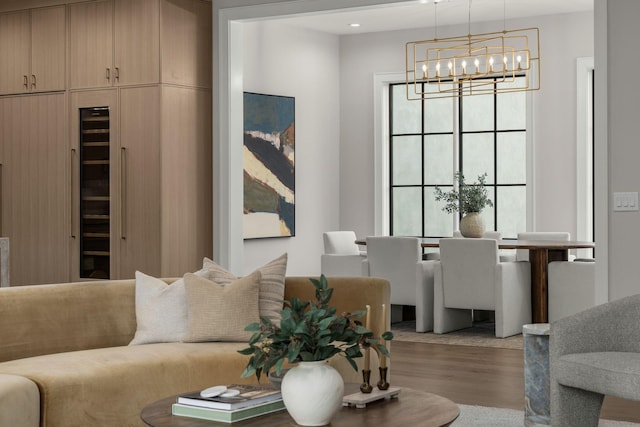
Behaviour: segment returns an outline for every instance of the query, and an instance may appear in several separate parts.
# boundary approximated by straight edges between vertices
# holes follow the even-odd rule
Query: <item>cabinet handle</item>
[[[32,82],[31,86],[32,90],[35,89],[36,89],[36,78],[35,74],[32,74],[31,76]]]
[[[23,75],[23,86],[26,88],[24,89],[28,89],[28,77],[27,75]]]
[[[120,181],[121,185],[120,192],[120,205],[121,213],[120,217],[121,239],[126,241],[126,189],[127,185],[126,180],[126,147],[121,147],[120,172]]]
[[[115,74],[114,79],[119,81],[119,67],[115,67]]]
[[[76,238],[74,226],[74,196],[73,170],[74,160],[76,151],[73,147],[70,152],[70,163],[69,167],[70,175],[69,179],[70,183],[70,237],[74,239]]]
[[[106,69],[106,73],[105,76],[107,81],[111,80],[110,79],[110,68],[107,67]]]

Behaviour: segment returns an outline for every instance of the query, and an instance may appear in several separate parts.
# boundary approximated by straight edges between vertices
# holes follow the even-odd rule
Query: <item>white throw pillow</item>
[[[137,327],[135,335],[129,345],[133,345],[163,342],[178,342],[182,341],[187,331],[187,308],[184,279],[178,279],[170,285],[160,279],[136,271],[135,275],[136,281],[135,300]],[[208,273],[204,270],[198,270],[195,275],[202,277]]]
[[[277,325],[280,325],[280,313],[283,307],[285,281],[287,262],[287,253],[284,254],[261,267],[257,269],[261,274],[259,297],[259,312],[261,317],[265,317],[269,319]],[[204,257],[203,264],[203,269],[208,272],[207,278],[222,285],[226,285],[238,279],[235,275],[231,273],[210,259]]]

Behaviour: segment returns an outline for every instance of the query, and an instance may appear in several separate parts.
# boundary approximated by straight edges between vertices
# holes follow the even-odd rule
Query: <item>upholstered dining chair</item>
[[[517,234],[517,240],[541,240],[564,241],[570,241],[570,233],[566,232],[521,232]],[[529,261],[529,249],[517,249],[516,252],[516,261]]]
[[[442,334],[472,326],[472,310],[482,310],[495,311],[495,336],[503,338],[521,333],[523,325],[531,322],[531,303],[530,264],[526,262],[499,262],[498,243],[496,239],[466,239],[448,238],[440,240],[441,258],[434,271],[434,332]]]
[[[363,276],[363,262],[366,258],[366,252],[361,251],[356,243],[356,235],[354,231],[330,231],[323,233],[324,252],[321,256],[321,273],[328,277],[335,277],[342,276],[346,277],[355,276]]]
[[[416,332],[425,332],[433,329],[433,273],[436,261],[422,261],[419,239],[415,237],[387,236],[367,237],[367,259],[364,263],[369,276],[387,279],[391,285],[391,306],[392,318],[396,319],[396,314],[405,305],[416,307]]]
[[[609,301],[606,289],[602,290],[596,287],[595,274],[595,262],[581,262],[555,261],[548,264],[548,321],[552,322],[595,306]]]

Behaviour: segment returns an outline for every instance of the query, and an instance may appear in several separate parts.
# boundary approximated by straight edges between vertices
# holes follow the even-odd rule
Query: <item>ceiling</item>
[[[489,21],[502,21],[504,17],[508,20],[517,18],[588,11],[593,11],[594,0],[473,0],[469,9],[469,0],[441,0],[436,7],[433,0],[428,0],[427,4],[422,0],[412,0],[382,5],[323,13],[299,15],[283,18],[273,19],[299,27],[339,35],[345,35],[430,27],[435,27],[434,12],[437,8],[437,25],[441,26],[468,23],[470,14],[472,33],[474,22]],[[360,27],[350,27],[351,23],[359,23]]]

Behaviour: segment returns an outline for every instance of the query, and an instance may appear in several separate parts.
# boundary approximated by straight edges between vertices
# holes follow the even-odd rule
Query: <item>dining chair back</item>
[[[366,258],[366,252],[361,252],[356,242],[356,235],[354,231],[330,231],[323,233],[324,252],[321,256],[321,273],[328,277],[340,277],[363,276],[363,262]]]
[[[433,275],[434,267],[437,261],[421,261],[420,240],[415,237],[391,236],[372,236],[366,238],[367,246],[367,259],[364,264],[369,276],[387,279],[391,285],[391,301],[393,311],[400,306],[416,306],[416,332],[425,332],[433,329]]]
[[[555,261],[548,264],[548,319],[549,323],[577,313],[608,301],[608,295],[596,287],[595,274],[595,262],[579,262]]]
[[[449,238],[440,240],[441,260],[434,273],[434,333],[444,333],[472,326],[472,310],[495,310],[495,333],[497,337],[506,337],[520,333],[524,324],[531,322],[530,266],[528,262],[499,262],[498,243],[496,239],[466,239]]]

